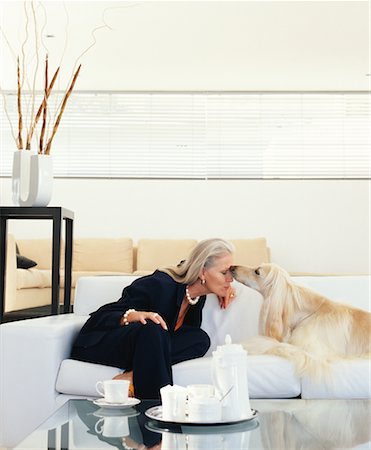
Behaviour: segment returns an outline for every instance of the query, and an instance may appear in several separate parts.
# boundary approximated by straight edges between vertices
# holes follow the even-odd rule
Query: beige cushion
[[[131,238],[84,238],[82,239],[74,239],[73,254],[73,271],[97,271],[120,272],[131,273],[133,270],[133,243]],[[48,239],[29,239],[17,240],[20,254],[37,262],[36,268],[42,270],[51,269],[52,263],[52,238]],[[62,240],[61,245],[61,269],[64,269],[64,243]]]
[[[126,272],[132,273],[133,269],[133,243],[131,238],[84,238],[74,240],[73,255],[73,271]]]
[[[137,266],[136,270],[140,273],[147,271],[152,271],[158,268],[176,265],[182,260],[187,258],[190,252],[197,243],[197,241],[192,239],[142,239],[138,241],[137,250]]]
[[[49,288],[52,286],[51,277],[52,273],[51,270],[39,270],[35,268],[32,268],[27,270],[23,269],[18,269],[16,274],[17,278],[17,289],[42,288]],[[78,279],[81,277],[94,276],[112,276],[133,275],[127,272],[91,271],[73,271],[72,274],[72,287],[75,287]],[[64,286],[64,271],[61,271],[60,276],[60,287],[63,288]]]
[[[51,287],[51,270],[46,269],[42,270],[36,269],[37,265],[35,268],[27,269],[18,269],[16,274],[17,278],[17,289],[40,288]]]
[[[234,244],[235,248],[234,259],[234,264],[238,265],[255,266],[260,264],[264,262],[270,262],[269,250],[267,246],[265,238],[256,238],[254,239],[241,239],[229,240]]]
[[[132,275],[139,276],[143,276],[150,275],[155,271],[151,270],[135,270]]]
[[[50,269],[52,265],[52,238],[48,238],[46,239],[25,239],[17,240],[18,247],[21,255],[33,260],[37,263],[36,268],[41,270],[46,269]],[[61,268],[65,267],[64,266],[64,243],[62,240],[61,245]]]

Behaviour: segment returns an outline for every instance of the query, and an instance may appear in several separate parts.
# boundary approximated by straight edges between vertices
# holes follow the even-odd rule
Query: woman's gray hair
[[[190,285],[196,282],[202,269],[211,267],[215,264],[215,260],[228,254],[232,254],[235,250],[233,244],[223,239],[217,238],[210,239],[204,240],[198,243],[191,252],[188,259],[182,261],[175,267],[167,267],[160,270],[170,275],[175,281],[189,285]]]

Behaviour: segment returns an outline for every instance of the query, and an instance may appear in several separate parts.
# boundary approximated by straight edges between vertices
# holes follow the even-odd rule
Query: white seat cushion
[[[96,382],[103,380],[111,379],[122,371],[121,369],[109,366],[84,362],[71,359],[65,359],[61,364],[56,383],[56,390],[61,393],[65,394],[90,396],[95,397],[99,396],[95,388]]]
[[[354,399],[371,398],[371,361],[368,359],[356,359],[352,360],[342,360],[332,364],[332,372],[329,379],[323,379],[316,381],[306,376],[302,377],[302,398],[307,399],[320,399],[324,398],[343,399]]]

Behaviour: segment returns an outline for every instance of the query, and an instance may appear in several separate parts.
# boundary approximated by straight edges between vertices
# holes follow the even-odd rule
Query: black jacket
[[[120,327],[120,321],[123,314],[129,309],[135,309],[138,311],[149,311],[159,313],[165,321],[170,332],[174,332],[175,327],[182,301],[185,295],[186,285],[176,282],[166,273],[157,270],[151,275],[145,276],[136,280],[129,286],[124,289],[121,297],[118,301],[104,305],[90,315],[90,317],[81,330],[74,344],[76,346],[88,347],[94,345],[99,342],[106,333],[113,329]],[[201,327],[202,315],[202,310],[207,296],[202,296],[197,304],[189,308],[184,320],[184,324],[197,327]]]

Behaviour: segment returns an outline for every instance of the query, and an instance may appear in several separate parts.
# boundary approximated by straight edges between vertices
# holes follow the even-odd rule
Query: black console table
[[[0,207],[0,323],[2,322],[5,309],[5,283],[6,259],[7,221],[11,219],[48,219],[53,221],[52,244],[52,286],[51,315],[59,314],[60,264],[61,242],[62,226],[62,221],[65,220],[65,264],[64,273],[65,277],[64,294],[64,303],[63,312],[66,313],[70,312],[71,296],[72,256],[73,232],[73,225],[74,213],[67,209],[60,207]]]

